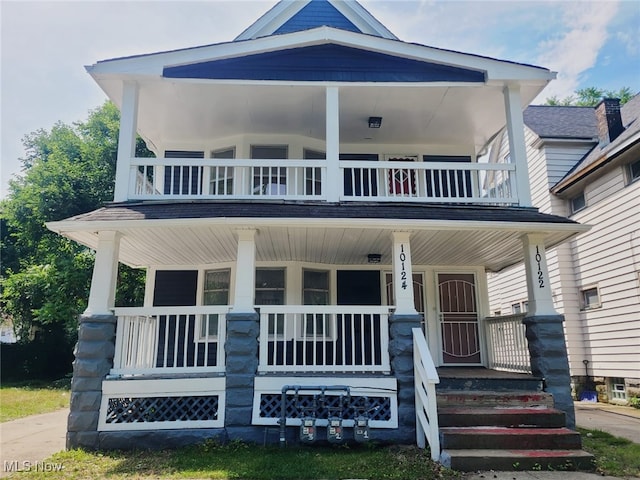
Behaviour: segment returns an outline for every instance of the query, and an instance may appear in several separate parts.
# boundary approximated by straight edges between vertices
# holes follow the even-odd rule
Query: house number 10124
[[[539,288],[544,288],[544,275],[541,267],[541,263],[542,257],[539,251],[539,246],[536,246],[536,253],[535,258],[537,263],[538,271],[537,269],[538,278]]]
[[[404,246],[405,245],[401,244],[400,255],[399,254],[400,266],[401,266],[400,271],[401,288],[405,291],[408,287],[407,280],[407,274],[405,266],[406,256],[405,252],[404,251]]]

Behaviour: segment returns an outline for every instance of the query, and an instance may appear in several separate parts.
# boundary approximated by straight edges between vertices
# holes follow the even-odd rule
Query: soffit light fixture
[[[381,254],[369,254],[367,255],[368,263],[373,264],[379,264],[381,261]]]
[[[382,117],[373,117],[373,116],[368,118],[368,127],[371,128],[380,128],[381,126],[382,121]]]

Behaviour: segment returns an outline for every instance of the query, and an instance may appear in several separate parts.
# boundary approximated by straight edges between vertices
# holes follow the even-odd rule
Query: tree
[[[561,99],[556,96],[548,97],[545,102],[546,105],[565,106],[596,106],[603,98],[619,98],[622,105],[629,101],[634,95],[630,87],[623,87],[618,90],[607,90],[594,87],[589,87],[575,90],[575,95],[571,95]]]
[[[87,120],[70,125],[58,123],[49,131],[39,130],[24,137],[26,157],[21,160],[23,168],[22,175],[10,182],[8,197],[0,203],[2,265],[0,280],[0,304],[5,315],[11,318],[17,335],[21,342],[28,342],[37,330],[41,336],[59,337],[61,333],[72,342],[77,328],[77,316],[85,309],[89,291],[94,257],[93,252],[46,229],[45,222],[59,220],[93,210],[113,198],[113,194],[119,124],[119,112],[113,103],[107,102],[100,107],[90,112]],[[139,304],[143,294],[143,272],[122,266],[119,270],[118,303],[124,305]],[[136,156],[153,156],[139,138]]]

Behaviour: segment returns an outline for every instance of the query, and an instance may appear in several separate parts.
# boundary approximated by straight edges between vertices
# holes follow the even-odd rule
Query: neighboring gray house
[[[626,403],[631,395],[640,396],[640,94],[621,107],[616,99],[606,99],[596,107],[530,106],[524,112],[528,163],[533,204],[543,212],[566,216],[591,227],[589,231],[566,243],[548,251],[547,256],[554,305],[564,316],[570,366],[577,398],[586,398],[585,391],[593,391],[596,382],[599,400]],[[490,308],[493,315],[514,314],[527,311],[527,295],[523,266],[516,266],[488,275]],[[495,150],[493,161],[499,161],[509,154],[508,146],[502,141]]]
[[[354,0],[281,1],[231,42],[100,61],[87,71],[122,112],[113,203],[91,212],[47,225],[51,230],[97,251],[88,307],[80,320],[67,439],[69,447],[104,448],[164,447],[215,438],[282,443],[316,440],[317,427],[324,441],[363,440],[430,445],[432,457],[456,468],[507,468],[587,462],[575,426],[561,316],[554,310],[544,253],[587,229],[572,219],[540,212],[531,206],[522,111],[556,75],[545,68],[403,42]],[[530,316],[526,320],[527,343],[519,344],[519,374],[496,372],[494,360],[507,351],[507,341],[487,342],[489,309],[486,274],[525,261],[528,266]],[[143,307],[121,309],[113,303],[119,262],[147,271],[146,295]],[[477,161],[504,127],[510,133],[511,161],[501,165]],[[157,158],[135,158],[136,132]],[[528,442],[512,452],[514,437]],[[548,428],[510,428],[513,424]],[[524,336],[525,324],[514,326]]]

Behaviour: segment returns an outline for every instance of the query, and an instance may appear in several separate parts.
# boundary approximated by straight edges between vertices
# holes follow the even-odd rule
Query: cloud
[[[571,95],[579,86],[584,75],[588,70],[595,66],[600,52],[605,45],[609,36],[609,28],[619,9],[619,3],[611,1],[601,1],[597,2],[570,2],[563,4],[563,17],[566,28],[565,32],[560,32],[552,38],[542,41],[538,46],[538,50],[542,52],[536,60],[539,64],[558,72],[558,78],[541,94],[546,98],[553,96],[564,97]]]

